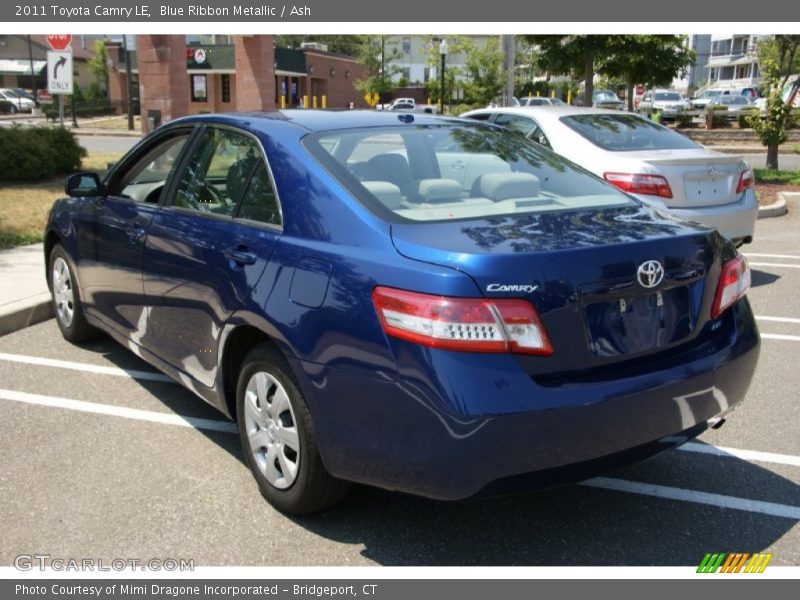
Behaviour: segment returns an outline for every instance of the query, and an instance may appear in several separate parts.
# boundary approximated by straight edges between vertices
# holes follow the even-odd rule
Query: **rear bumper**
[[[755,369],[759,351],[759,338],[748,303],[744,301],[735,306],[735,329],[725,347],[681,364],[613,380],[540,385],[520,368],[512,356],[482,355],[429,350],[424,352],[428,365],[413,365],[409,359],[414,350],[397,352],[401,378],[371,378],[296,360],[292,362],[313,414],[317,441],[327,469],[340,478],[438,499],[459,500],[512,481],[526,481],[532,487],[561,481],[586,479],[602,469],[637,460],[676,444],[663,438],[684,434],[691,437],[703,430],[708,420],[725,413],[744,399]]]
[[[665,206],[662,202],[648,197],[638,196],[641,200],[658,209],[683,219],[697,222],[716,229],[725,237],[731,240],[743,239],[754,235],[755,224],[758,217],[758,201],[754,190],[750,188],[745,191],[737,202],[716,206],[689,208],[673,208]]]

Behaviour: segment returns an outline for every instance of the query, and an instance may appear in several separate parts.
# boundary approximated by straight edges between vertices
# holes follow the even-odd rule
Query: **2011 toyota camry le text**
[[[238,422],[244,456],[264,496],[281,511],[298,514],[320,511],[344,497],[352,481],[447,501],[529,489],[581,479],[658,453],[700,434],[744,399],[758,360],[760,338],[745,293],[751,283],[747,262],[717,231],[658,212],[532,141],[486,123],[433,116],[362,111],[290,111],[198,116],[175,120],[147,136],[101,179],[91,172],[68,177],[65,197],[54,204],[46,230],[46,265],[58,324],[65,338],[76,343],[101,330]]]

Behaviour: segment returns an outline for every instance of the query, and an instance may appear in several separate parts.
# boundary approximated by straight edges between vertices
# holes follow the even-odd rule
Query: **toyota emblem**
[[[644,288],[655,288],[661,283],[664,277],[664,269],[660,262],[655,260],[647,260],[638,267],[637,274],[637,280]]]

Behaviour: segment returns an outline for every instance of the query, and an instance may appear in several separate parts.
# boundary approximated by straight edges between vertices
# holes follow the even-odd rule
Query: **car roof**
[[[631,115],[632,113],[623,112],[616,110],[608,110],[585,107],[581,107],[556,105],[547,105],[543,106],[521,106],[488,108],[472,111],[466,114],[479,113],[497,113],[501,112],[509,114],[516,114],[533,117],[543,120],[557,120],[564,116],[585,115],[597,115],[601,114],[616,115]]]
[[[254,129],[260,129],[277,121],[307,132],[318,132],[342,129],[392,126],[410,123],[426,125],[439,124],[446,122],[457,123],[457,119],[432,115],[427,113],[400,113],[388,111],[360,110],[347,110],[286,109],[282,110],[251,112],[234,112],[199,115],[184,117],[173,122],[218,122],[232,124],[245,124]]]

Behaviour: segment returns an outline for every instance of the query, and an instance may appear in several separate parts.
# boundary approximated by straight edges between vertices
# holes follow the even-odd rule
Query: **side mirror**
[[[69,196],[73,197],[92,196],[100,195],[102,185],[98,175],[92,172],[79,172],[70,175],[66,178],[65,185],[65,193]]]

